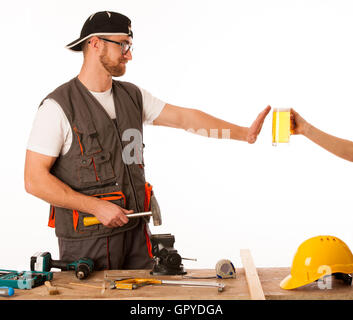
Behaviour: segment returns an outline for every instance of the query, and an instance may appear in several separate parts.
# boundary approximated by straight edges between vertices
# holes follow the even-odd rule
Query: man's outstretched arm
[[[229,130],[228,138],[253,143],[256,141],[257,137],[261,130],[264,121],[271,108],[270,106],[267,106],[257,117],[250,127],[242,127],[215,117],[196,109],[185,108],[168,104],[167,103],[160,115],[153,121],[153,125],[157,125],[183,129],[192,132],[210,137],[221,138],[225,130]]]

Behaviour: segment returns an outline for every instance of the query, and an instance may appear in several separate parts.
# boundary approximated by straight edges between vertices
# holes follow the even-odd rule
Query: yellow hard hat
[[[283,289],[293,289],[313,282],[326,275],[337,273],[343,273],[348,274],[353,273],[353,255],[349,248],[343,241],[336,237],[327,235],[313,237],[303,242],[298,248],[293,260],[291,268],[291,274],[281,281],[280,286]]]

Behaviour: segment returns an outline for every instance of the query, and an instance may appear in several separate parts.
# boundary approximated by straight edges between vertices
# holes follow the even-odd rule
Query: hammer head
[[[152,216],[154,226],[159,226],[162,224],[161,213],[159,205],[155,196],[152,193],[150,201]]]

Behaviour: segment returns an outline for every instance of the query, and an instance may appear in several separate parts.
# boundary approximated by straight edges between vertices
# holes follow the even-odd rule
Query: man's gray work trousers
[[[153,261],[150,256],[148,247],[150,243],[149,237],[150,235],[149,227],[143,219],[140,219],[140,223],[133,229],[111,236],[85,240],[73,240],[59,239],[59,248],[60,260],[70,262],[75,261],[81,258],[89,258],[94,260],[94,270],[125,269],[151,269],[153,266]]]

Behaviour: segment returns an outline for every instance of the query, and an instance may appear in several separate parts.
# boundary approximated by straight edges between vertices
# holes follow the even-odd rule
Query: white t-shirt
[[[64,112],[59,104],[54,99],[46,99],[38,110],[35,117],[27,145],[27,149],[49,156],[56,157],[63,155],[69,150],[72,142],[72,133],[69,122]],[[166,103],[153,96],[147,91],[139,87],[142,95],[143,103],[143,124],[151,124],[158,117]],[[112,89],[110,89],[104,92],[94,92],[90,91],[93,95],[100,103],[104,108],[112,119],[116,118]]]

